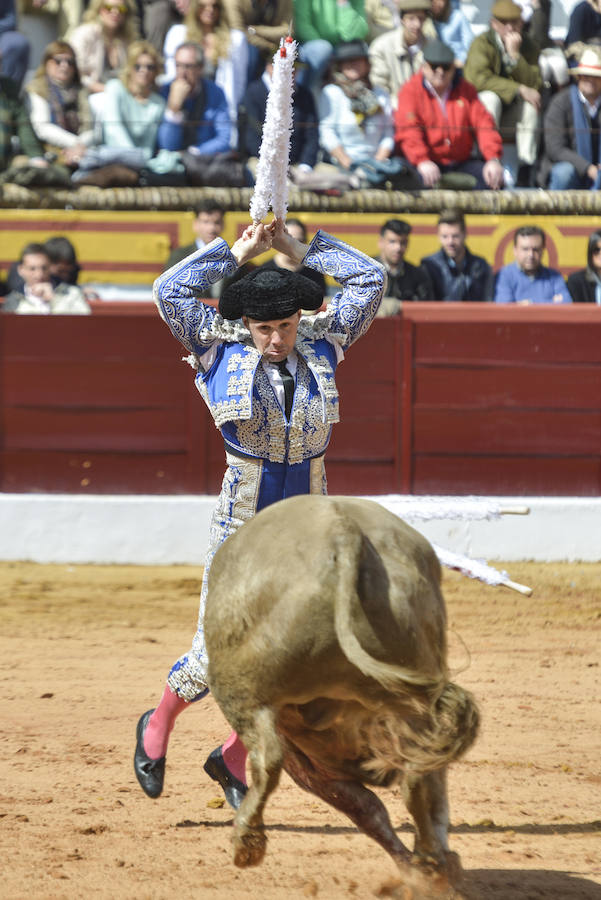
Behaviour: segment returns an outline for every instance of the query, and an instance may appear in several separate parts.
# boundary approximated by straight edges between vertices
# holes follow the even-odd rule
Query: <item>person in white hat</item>
[[[544,118],[544,154],[539,175],[539,184],[552,190],[581,189],[597,190],[599,186],[601,165],[600,114],[601,102],[601,47],[591,45],[584,48],[578,65],[570,70],[574,82],[552,98]]]

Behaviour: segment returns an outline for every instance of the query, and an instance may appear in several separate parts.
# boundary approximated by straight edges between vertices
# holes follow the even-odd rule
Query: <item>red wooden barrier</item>
[[[469,304],[409,304],[403,310],[404,389],[402,450],[403,468],[402,490],[418,493],[476,493],[503,494],[594,495],[601,494],[601,309],[587,305],[568,307],[522,307]]]
[[[368,334],[350,349],[338,372],[342,420],[335,428],[328,456],[329,489],[333,493],[382,493],[387,492],[581,495],[601,496],[601,308],[588,306],[519,308],[477,304],[415,304],[406,304],[400,317],[376,320]],[[193,384],[193,371],[180,361],[184,351],[159,319],[152,304],[104,304],[93,317],[0,316],[0,490],[101,493],[217,493],[224,466],[222,442]]]

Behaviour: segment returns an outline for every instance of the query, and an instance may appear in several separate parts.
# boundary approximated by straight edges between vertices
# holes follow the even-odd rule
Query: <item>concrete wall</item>
[[[202,565],[215,498],[210,496],[94,496],[15,494],[1,494],[0,499],[0,560],[26,560],[43,563],[83,563],[159,565],[180,564]],[[565,498],[493,498],[501,505],[530,505],[529,516],[507,516],[491,521],[440,521],[412,523],[431,540],[450,550],[484,559],[553,561],[566,560],[601,561],[601,499]]]

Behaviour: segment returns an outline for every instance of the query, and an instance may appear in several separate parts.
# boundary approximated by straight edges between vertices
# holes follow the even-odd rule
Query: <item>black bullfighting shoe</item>
[[[204,765],[204,770],[213,780],[218,782],[223,790],[228,804],[235,810],[239,809],[249,788],[239,780],[231,773],[226,764],[222,754],[221,746],[211,752]]]
[[[134,758],[134,768],[136,776],[142,788],[147,795],[153,798],[160,797],[163,787],[166,757],[164,756],[158,759],[152,759],[145,753],[143,740],[148,721],[155,709],[150,709],[142,715],[138,722],[136,732],[137,741]]]

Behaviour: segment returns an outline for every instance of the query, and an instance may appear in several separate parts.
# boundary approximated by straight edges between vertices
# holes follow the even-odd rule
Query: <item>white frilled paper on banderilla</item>
[[[504,586],[528,596],[532,594],[532,589],[511,580],[507,572],[497,570],[482,560],[475,560],[468,557],[440,547],[432,542],[433,548],[441,564],[446,567],[460,572],[465,575],[492,586]]]
[[[286,219],[288,198],[288,174],[293,116],[293,105],[292,101],[294,65],[297,53],[297,43],[289,37],[280,42],[280,47],[273,58],[272,82],[267,101],[265,119],[256,173],[256,183],[249,209],[252,221],[256,224],[263,220],[271,208],[276,218]]]
[[[487,520],[496,519],[508,514],[525,515],[529,513],[529,508],[525,505],[515,505],[509,506],[493,499],[470,496],[461,497],[445,496],[380,495],[364,498],[374,500],[401,518],[426,520],[439,519]]]
[[[471,520],[492,520],[508,514],[524,515],[529,513],[529,507],[520,505],[508,506],[491,499],[475,497],[415,496],[409,495],[380,495],[363,498],[375,501],[402,519],[411,520],[454,519]],[[530,596],[532,589],[511,580],[508,573],[495,569],[482,560],[476,560],[432,544],[441,564],[446,567],[493,586],[504,586]]]

